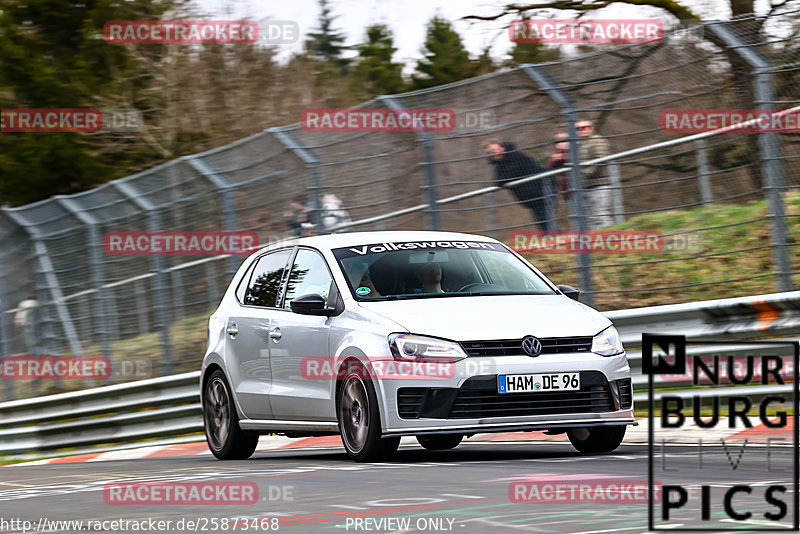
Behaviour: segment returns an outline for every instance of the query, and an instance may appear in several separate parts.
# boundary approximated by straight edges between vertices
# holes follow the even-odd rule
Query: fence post
[[[571,194],[569,199],[570,217],[573,229],[579,232],[584,232],[588,230],[588,224],[586,217],[584,190],[577,132],[576,128],[577,116],[572,98],[558,86],[554,82],[544,70],[534,64],[527,64],[520,67],[524,73],[536,84],[538,88],[546,92],[561,109],[561,114],[566,125],[569,142],[570,181],[569,181]],[[587,305],[592,306],[594,301],[590,254],[580,254],[575,254],[579,275],[581,294],[581,300]]]
[[[103,245],[103,241],[100,237],[98,230],[98,223],[94,216],[84,210],[71,199],[61,196],[56,196],[54,200],[63,207],[80,221],[86,227],[87,233],[86,237],[90,267],[90,278],[95,291],[94,306],[97,317],[101,350],[102,354],[107,358],[111,357],[110,341],[111,329],[109,325],[109,313],[107,305],[103,278],[103,269],[100,250]]]
[[[312,151],[306,147],[295,137],[284,128],[274,127],[267,130],[281,143],[303,161],[309,174],[309,180],[308,189],[311,193],[311,197],[318,211],[317,216],[321,213],[322,204],[321,200],[323,184],[320,169],[320,161]],[[321,219],[318,224],[320,230],[321,228]]]
[[[498,234],[498,229],[499,223],[496,214],[496,199],[495,192],[490,192],[486,194],[486,200],[485,204],[487,213],[487,223],[489,227],[488,229],[491,237],[495,239],[499,239]]]
[[[614,222],[618,224],[625,221],[623,194],[619,166],[616,162],[612,161],[609,164],[610,179],[612,187],[612,194],[614,210]]]
[[[694,142],[695,147],[701,198],[703,205],[710,205],[713,201],[713,197],[709,177],[709,170],[706,144],[704,139],[699,139]]]
[[[164,268],[164,260],[160,254],[150,255],[151,269],[155,277],[153,291],[155,318],[155,327],[161,331],[161,340],[166,374],[171,373],[173,368],[172,350],[169,329],[170,325],[167,314],[168,305],[167,300],[168,285]],[[160,230],[160,219],[157,212],[157,208],[146,198],[137,192],[135,188],[123,181],[112,181],[110,183],[141,210],[146,214],[147,231],[155,232]]]
[[[234,198],[233,193],[233,186],[228,179],[204,161],[196,156],[187,156],[183,158],[200,175],[210,181],[212,185],[218,189],[221,199],[221,205],[223,212],[225,231],[231,232],[235,232],[238,228]],[[235,255],[231,254],[227,260],[227,269],[226,274],[232,278],[239,266]]]
[[[214,310],[219,304],[220,297],[217,294],[217,281],[218,279],[214,265],[211,261],[206,261],[205,266],[205,270],[207,282],[207,291],[209,310]]]
[[[50,304],[54,305],[68,342],[71,353],[76,356],[83,356],[83,350],[63,296],[60,285],[48,253],[43,237],[37,228],[21,215],[8,208],[0,208],[14,223],[24,229],[28,234],[33,242],[39,273],[44,277],[43,284],[37,279],[37,292],[38,308],[42,311],[39,316],[39,320],[49,325],[53,324],[48,315],[43,320],[42,315],[46,314],[46,305]],[[44,350],[50,352],[50,343],[54,338],[52,332],[43,333],[42,338],[45,342]],[[44,298],[45,294],[50,298],[50,302],[46,302]]]
[[[173,306],[173,322],[177,322],[185,318],[183,307],[184,305],[182,290],[182,275],[178,269],[174,269],[170,271],[170,279],[172,288]]]
[[[138,311],[137,316],[139,331],[140,336],[148,332],[148,323],[147,312],[148,308],[145,297],[145,290],[142,286],[141,278],[134,281],[134,287],[136,303]]]
[[[769,209],[768,216],[771,222],[772,232],[772,255],[778,277],[778,290],[784,292],[794,290],[791,277],[792,269],[789,254],[789,243],[785,220],[785,213],[781,191],[783,187],[783,164],[780,153],[780,142],[776,132],[760,132],[758,136],[761,164]],[[746,62],[752,67],[752,73],[756,108],[768,110],[776,103],[773,78],[769,61],[724,22],[709,23],[710,30]]]
[[[423,157],[421,164],[424,170],[425,185],[422,187],[427,190],[428,215],[429,217],[428,230],[441,230],[440,218],[438,208],[438,182],[436,173],[435,144],[435,138],[428,132],[416,132],[415,134],[421,145]],[[393,111],[403,111],[405,108],[392,97],[387,95],[377,98]]]

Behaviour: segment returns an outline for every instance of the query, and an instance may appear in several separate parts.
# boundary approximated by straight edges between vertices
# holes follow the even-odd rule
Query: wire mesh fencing
[[[198,369],[205,346],[207,320],[244,255],[116,255],[107,253],[103,238],[114,232],[214,231],[255,233],[263,244],[297,232],[330,232],[319,220],[299,231],[295,217],[299,206],[312,206],[318,214],[325,199],[335,195],[348,216],[334,225],[335,231],[431,229],[485,234],[510,244],[556,282],[579,286],[585,301],[602,310],[787,290],[797,287],[798,261],[794,246],[800,233],[795,222],[800,214],[800,135],[797,126],[779,131],[708,127],[704,133],[671,129],[663,120],[670,112],[739,109],[788,110],[800,106],[800,41],[797,12],[779,9],[767,17],[708,23],[670,34],[658,42],[620,45],[545,64],[526,65],[432,89],[376,98],[359,108],[451,110],[455,121],[450,130],[430,132],[318,132],[297,124],[270,129],[223,147],[171,162],[79,194],[59,197],[16,208],[3,208],[0,224],[0,355],[105,356],[125,371],[107,378],[117,382]],[[661,237],[655,250],[577,250],[573,247],[538,247],[544,236],[599,230],[602,236],[644,231]],[[536,172],[518,171],[501,181],[486,147],[495,140],[539,164]],[[6,399],[88,385],[79,381],[4,381],[2,393]]]

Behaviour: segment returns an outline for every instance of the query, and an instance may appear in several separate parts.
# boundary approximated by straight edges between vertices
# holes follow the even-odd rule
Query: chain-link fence
[[[253,231],[265,242],[288,233],[284,211],[303,193],[318,203],[324,194],[336,194],[353,221],[347,230],[432,229],[481,233],[509,242],[511,232],[548,228],[584,230],[594,227],[586,212],[595,192],[584,179],[599,166],[611,186],[604,188],[612,208],[606,229],[658,231],[673,245],[656,254],[529,254],[529,258],[556,282],[580,286],[584,301],[605,309],[786,290],[796,287],[795,221],[799,214],[800,133],[725,131],[694,135],[666,132],[660,120],[666,111],[680,109],[787,109],[800,106],[800,41],[797,12],[782,11],[765,18],[743,18],[724,23],[707,23],[667,35],[659,42],[616,46],[552,63],[528,65],[432,89],[379,98],[361,105],[365,108],[445,108],[455,111],[456,126],[452,131],[424,133],[323,133],[304,130],[299,124],[271,129],[217,149],[180,159],[77,195],[57,197],[22,207],[2,209],[0,221],[0,355],[103,355],[117,362],[143,361],[146,377],[197,369],[205,347],[206,321],[243,256],[108,255],[103,247],[104,234],[121,231]],[[561,141],[567,143],[566,166],[522,179],[547,186],[539,189],[553,210],[543,222],[505,186],[499,188],[483,147],[491,139],[515,143],[520,150],[544,164]],[[575,123],[591,119],[595,136],[605,139],[607,154],[582,162],[584,139]],[[5,381],[4,397],[11,398],[75,386]],[[113,375],[116,382],[144,376]]]

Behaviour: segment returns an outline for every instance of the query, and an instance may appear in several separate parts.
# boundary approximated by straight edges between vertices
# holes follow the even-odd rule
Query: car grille
[[[630,378],[623,379],[617,380],[621,409],[628,409],[632,407],[632,383]]]
[[[506,340],[466,341],[460,343],[469,356],[496,356],[525,355],[522,349],[522,339]],[[590,352],[592,343],[592,337],[564,337],[562,338],[538,338],[542,344],[542,354],[550,354],[584,352]]]
[[[548,415],[604,412],[613,411],[613,403],[608,386],[585,386],[579,391],[535,393],[500,394],[495,391],[465,390],[460,391],[450,412],[450,418],[458,419],[464,418],[503,417],[509,416]]]

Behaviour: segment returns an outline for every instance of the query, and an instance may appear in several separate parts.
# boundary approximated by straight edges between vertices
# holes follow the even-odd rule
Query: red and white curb
[[[704,428],[691,424],[678,429],[656,429],[655,440],[660,444],[662,440],[669,444],[695,444],[701,439],[707,443],[724,439],[729,442],[740,442],[746,439],[751,443],[758,444],[766,443],[767,439],[782,440],[789,445],[792,440],[792,427],[773,429],[760,424],[748,429],[741,426],[741,421],[737,420],[735,428],[729,428],[728,418],[721,418],[714,428]],[[212,456],[205,441],[199,441],[172,445],[151,446],[54,458],[11,464],[6,467],[123,460],[146,458],[199,456]],[[283,436],[261,436],[256,452],[283,450],[319,449],[342,448],[340,436],[329,436],[294,439]],[[564,434],[550,436],[540,432],[502,432],[504,433],[477,434],[464,441],[468,443],[505,443],[568,442]],[[637,418],[639,425],[627,428],[624,444],[646,444],[648,440],[648,420],[644,418]],[[414,437],[402,437],[401,445],[418,445]]]

